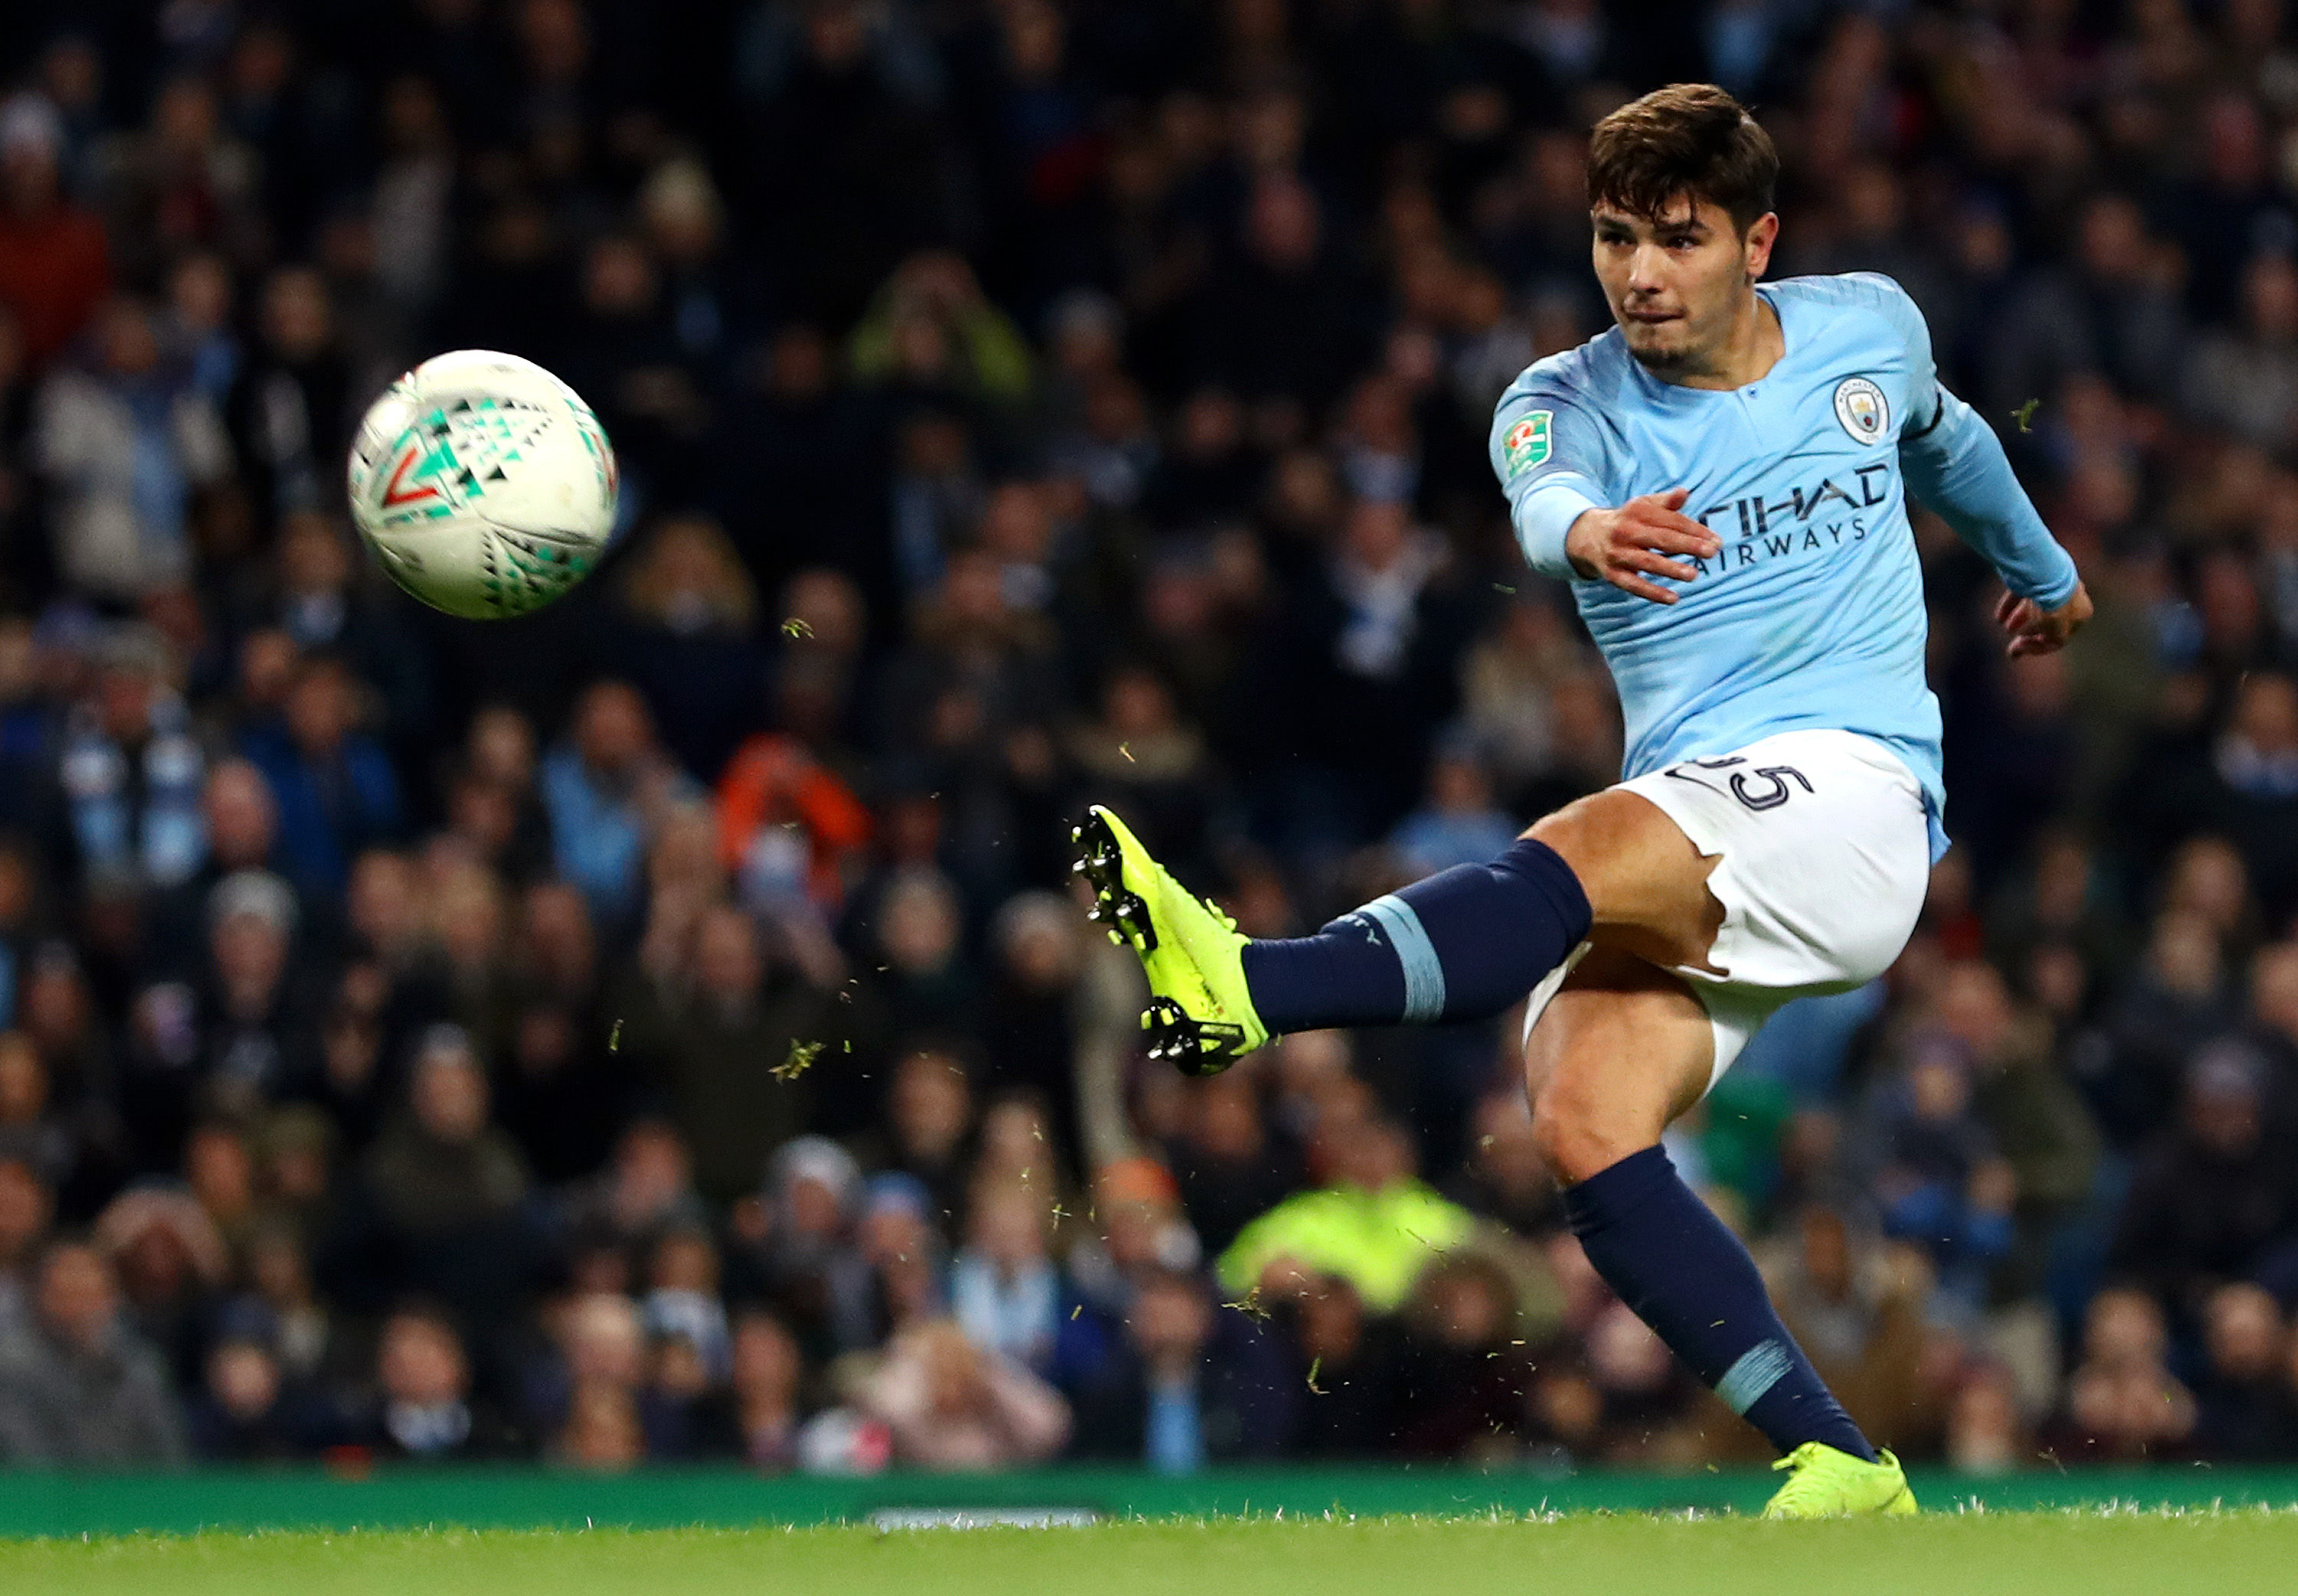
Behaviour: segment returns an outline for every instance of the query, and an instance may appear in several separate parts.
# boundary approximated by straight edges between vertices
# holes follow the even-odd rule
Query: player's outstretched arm
[[[1938,381],[1928,327],[1919,308],[1897,284],[1876,274],[1855,273],[1823,280],[1843,302],[1862,304],[1885,318],[1905,345],[1910,373],[1907,426],[1901,435],[1899,452],[1908,490],[1989,563],[2009,591],[1996,616],[2009,636],[2008,651],[2013,657],[2055,652],[2088,620],[2093,610],[2072,558],[2053,536],[2019,482],[1997,434],[1973,409]]]
[[[1661,605],[1674,605],[1680,595],[1650,579],[1657,575],[1684,583],[1694,580],[1699,573],[1677,555],[1705,560],[1720,550],[1721,542],[1706,525],[1680,513],[1689,491],[1678,489],[1636,498],[1616,509],[1590,509],[1575,518],[1566,537],[1566,554],[1575,570],[1584,578],[1600,579],[1633,595]]]
[[[1938,389],[1936,418],[1922,434],[1903,440],[1901,454],[1910,487],[1993,566],[2009,591],[1996,609],[1996,620],[2009,636],[2007,650],[2013,658],[2057,651],[2089,619],[2093,609],[2071,558],[2052,536],[2015,476],[1997,434],[1973,409],[1942,386]]]
[[[2010,638],[2008,651],[2013,657],[2055,652],[2089,619],[2093,609],[2071,558],[2052,536],[2014,475],[1998,436],[1974,410],[1943,387],[1937,388],[1937,410],[1930,426],[1902,441],[1901,456],[1910,488],[1993,566],[2009,591],[1996,616]]]

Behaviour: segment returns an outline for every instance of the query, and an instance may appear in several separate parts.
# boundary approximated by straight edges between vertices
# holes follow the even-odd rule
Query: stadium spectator
[[[71,1217],[85,1220],[118,1185],[120,1160],[134,1154],[124,1122],[132,1104],[122,1101],[116,1073],[120,1054],[99,1009],[85,967],[71,943],[45,939],[31,951],[18,994],[19,1030],[34,1045],[48,1080],[49,1096],[77,1126],[84,1157],[108,1160],[114,1167],[96,1173],[85,1206],[76,1203]]]
[[[1442,539],[1414,522],[1409,504],[1366,499],[1349,507],[1329,554],[1299,581],[1264,661],[1267,754],[1289,756],[1302,769],[1294,782],[1306,782],[1287,852],[1325,853],[1384,830],[1407,811],[1420,784],[1409,777],[1421,765],[1432,728],[1442,723],[1454,705],[1457,649],[1467,630],[1458,595],[1443,579],[1449,557]],[[1376,747],[1406,750],[1398,761],[1373,757]]]
[[[610,1162],[586,1187],[569,1194],[568,1216],[574,1227],[589,1228],[633,1253],[650,1247],[659,1236],[680,1228],[707,1228],[709,1210],[692,1187],[690,1157],[674,1127],[659,1119],[641,1119],[628,1125],[617,1139]]]
[[[927,1320],[897,1333],[864,1393],[863,1407],[890,1427],[895,1460],[910,1466],[944,1471],[979,1471],[1043,1462],[1060,1450],[1070,1429],[1070,1413],[1058,1393],[1004,1357],[977,1347],[955,1323]]]
[[[552,750],[541,763],[538,790],[549,816],[558,868],[568,881],[581,889],[600,923],[619,929],[627,924],[637,906],[640,869],[656,810],[683,790],[681,782],[655,743],[655,732],[641,697],[626,682],[608,682],[594,685],[580,699],[568,742]]]
[[[366,1444],[384,1457],[412,1462],[478,1460],[517,1455],[517,1437],[489,1405],[472,1397],[468,1353],[455,1327],[436,1309],[411,1306],[393,1313],[382,1325],[376,1358],[376,1402],[369,1417]]]
[[[1112,672],[1101,695],[1101,710],[1096,719],[1073,729],[1067,749],[1092,800],[1120,806],[1125,814],[1139,815],[1146,835],[1157,837],[1169,851],[1186,859],[1201,849],[1209,796],[1220,786],[1220,777],[1201,729],[1184,719],[1171,688],[1153,671],[1141,665],[1123,665]]]
[[[858,1138],[855,1148],[864,1166],[877,1172],[895,1172],[911,1177],[923,1185],[933,1213],[945,1219],[963,1206],[967,1145],[974,1130],[973,1082],[963,1061],[942,1044],[928,1043],[905,1050],[894,1064],[880,1127]]]
[[[225,417],[260,535],[277,533],[285,517],[320,508],[333,482],[334,460],[322,459],[323,442],[345,435],[352,424],[351,385],[355,378],[338,339],[327,283],[316,268],[291,265],[274,271],[261,287],[254,337],[224,405]],[[333,641],[318,634],[309,600],[324,599],[327,584],[302,562],[291,563],[283,546],[283,571],[290,590],[289,630],[306,649]],[[331,526],[302,522],[301,535],[334,537]]]
[[[1027,1088],[1046,1101],[1051,1129],[1066,1157],[1077,1156],[1073,1127],[1077,1125],[1076,1009],[1084,963],[1083,925],[1073,904],[1050,892],[1017,893],[1004,903],[988,931],[993,960],[979,1030],[990,1065],[988,1086]]]
[[[658,525],[624,575],[624,634],[618,644],[626,676],[645,698],[668,753],[696,780],[715,785],[736,748],[759,719],[767,682],[766,658],[756,638],[758,598],[723,531],[704,519],[682,517]]]
[[[930,867],[901,870],[885,886],[873,905],[879,980],[867,983],[867,1004],[883,1027],[897,1035],[940,1031],[970,1036],[980,1025],[980,989],[974,969],[963,953],[962,913],[954,882],[942,872]]]
[[[204,757],[186,724],[186,707],[168,680],[175,666],[166,641],[154,629],[130,623],[109,628],[99,641],[91,688],[70,717],[54,758],[82,871],[89,880],[134,890],[176,887],[186,881],[203,862],[200,806]]]
[[[968,1202],[983,1191],[1019,1186],[1067,1212],[1076,1212],[1079,1195],[1073,1183],[1043,1099],[1024,1088],[1004,1091],[988,1103],[982,1115]]]
[[[37,1051],[21,1032],[0,1033],[0,1157],[51,1189],[70,1178],[80,1159],[71,1131],[50,1109],[48,1076]]]
[[[339,1237],[338,1269],[363,1266],[378,1273],[368,1291],[419,1291],[436,1296],[476,1322],[489,1323],[516,1304],[529,1262],[523,1207],[531,1180],[510,1138],[492,1122],[486,1078],[466,1035],[454,1026],[439,1026],[424,1036],[410,1067],[405,1112],[382,1132],[360,1170],[366,1234]]]
[[[871,1177],[864,1184],[856,1225],[856,1250],[865,1272],[839,1294],[836,1325],[839,1345],[852,1352],[883,1344],[889,1336],[909,1324],[948,1315],[947,1262],[940,1223],[946,1221],[946,1211],[935,1210],[930,1191],[911,1175],[892,1171]]]
[[[398,780],[381,748],[359,728],[358,685],[342,660],[317,655],[300,665],[289,688],[280,724],[251,728],[244,739],[245,752],[270,781],[280,813],[281,855],[300,889],[317,902],[331,904],[342,897],[352,861],[366,848],[396,841],[403,821]]]
[[[203,1460],[235,1462],[280,1462],[312,1456],[331,1440],[329,1417],[300,1392],[291,1389],[270,1348],[256,1338],[225,1336],[208,1353],[203,1386],[187,1408],[186,1421],[192,1451]]]
[[[75,589],[89,596],[131,601],[188,582],[194,571],[190,511],[194,492],[217,485],[231,470],[230,443],[214,408],[188,381],[188,374],[166,360],[150,304],[123,294],[106,301],[95,317],[92,356],[85,366],[59,365],[42,385],[37,459],[45,479],[58,571]]]
[[[2065,1413],[2051,1442],[2059,1456],[2091,1461],[2178,1455],[2188,1442],[2196,1422],[2196,1403],[2187,1388],[2171,1375],[2165,1362],[2168,1339],[2162,1310],[2152,1297],[2134,1290],[2110,1288],[2095,1295],[2087,1311],[2080,1361],[2071,1377]]]
[[[2265,1290],[2247,1283],[2233,1283],[2212,1292],[2203,1313],[2207,1370],[2196,1386],[2195,1447],[2206,1456],[2233,1460],[2287,1457],[2298,1444],[2298,1404],[2287,1380],[2289,1335],[2279,1306]]]
[[[835,773],[824,765],[798,736],[763,733],[744,740],[723,765],[716,794],[723,855],[746,906],[761,914],[788,915],[802,904],[826,914],[839,907],[872,827],[869,813]],[[798,659],[818,659],[811,653],[785,661],[783,681],[784,696],[790,693]]]
[[[1471,1148],[1464,1168],[1444,1183],[1443,1195],[1464,1208],[1496,1222],[1522,1236],[1537,1237],[1556,1227],[1561,1217],[1557,1187],[1533,1136],[1529,1105],[1511,1084],[1493,1089],[1477,1105],[1471,1129]]]
[[[639,1401],[639,1416],[646,1458],[652,1460],[690,1460],[702,1454],[714,1420],[722,1417],[722,1405],[705,1352],[694,1337],[682,1330],[654,1336],[649,1342],[647,1381]]]
[[[1153,1158],[1137,1157],[1110,1162],[1095,1173],[1088,1229],[1068,1244],[1065,1268],[1071,1287],[1091,1310],[1114,1322],[1124,1316],[1142,1282],[1158,1273],[1194,1269],[1203,1261],[1201,1241],[1182,1210],[1178,1187],[1172,1175]],[[1094,1357],[1098,1350],[1079,1347],[1079,1351]]]
[[[1226,1250],[1252,1219],[1277,1205],[1298,1181],[1292,1151],[1269,1135],[1256,1072],[1233,1071],[1206,1082],[1190,1094],[1184,1132],[1169,1151],[1180,1197],[1206,1250],[1216,1254]]]
[[[1051,1369],[1070,1292],[1046,1251],[1048,1220],[1043,1200],[1027,1187],[998,1186],[977,1193],[969,1207],[965,1245],[956,1254],[951,1269],[950,1296],[954,1319],[979,1349],[1044,1374]]]
[[[1405,1330],[1393,1450],[1405,1455],[1426,1458],[1490,1458],[1513,1455],[1524,1385],[1537,1363],[1527,1349],[1532,1338],[1524,1335],[1515,1284],[1490,1258],[1468,1253],[1446,1258],[1423,1273],[1402,1315]]]
[[[1490,779],[1473,749],[1457,748],[1441,752],[1430,765],[1428,788],[1422,805],[1401,820],[1388,839],[1400,871],[1416,879],[1457,864],[1486,860],[1505,850],[1523,830],[1518,822],[1494,806]]]
[[[622,1043],[648,1072],[647,1086],[659,1097],[691,1155],[696,1186],[706,1195],[721,1203],[753,1187],[772,1153],[806,1127],[814,1088],[807,1077],[824,1051],[837,1047],[822,998],[785,968],[769,962],[755,923],[740,910],[723,905],[705,909],[696,919],[677,968],[654,981],[629,1005]]]
[[[847,357],[856,377],[866,384],[897,382],[985,405],[1018,404],[1027,396],[1031,380],[1032,354],[1016,327],[984,296],[969,263],[953,252],[925,251],[909,258],[886,280],[852,334]]]
[[[1394,1125],[1367,1114],[1318,1126],[1311,1162],[1327,1176],[1328,1185],[1292,1196],[1248,1225],[1218,1262],[1222,1286],[1238,1296],[1258,1285],[1272,1294],[1292,1289],[1296,1276],[1328,1274],[1343,1279],[1371,1311],[1385,1312],[1400,1305],[1432,1255],[1459,1246],[1475,1228],[1471,1216],[1440,1197],[1413,1177],[1409,1143]]]
[[[185,1143],[185,1184],[236,1263],[244,1256],[245,1245],[258,1217],[255,1160],[246,1138],[232,1125],[216,1120],[195,1128]]]
[[[2253,257],[2243,270],[2240,327],[2203,334],[2186,354],[2182,378],[2182,403],[2197,418],[2266,451],[2274,451],[2290,443],[2291,418],[2298,412],[2298,273],[2286,254],[2264,252]]]
[[[813,1358],[827,1358],[837,1346],[841,1318],[852,1311],[867,1269],[855,1249],[850,1211],[860,1173],[849,1153],[826,1137],[808,1136],[792,1139],[775,1154],[760,1196],[737,1206],[736,1237],[741,1251],[732,1262],[753,1276],[744,1294],[770,1299]]]
[[[2096,1060],[2083,1084],[2110,1141],[2126,1151],[2158,1130],[2175,1112],[2184,1071],[2199,1048],[2232,1028],[2235,1018],[2228,1003],[2222,954],[2217,935],[2199,915],[2170,911],[2155,920],[2143,956],[2104,1021],[2105,1055]]]
[[[648,1261],[641,1311],[645,1327],[660,1352],[674,1344],[682,1350],[679,1358],[697,1363],[699,1384],[685,1393],[690,1396],[727,1378],[730,1357],[728,1319],[718,1294],[719,1259],[715,1245],[706,1228],[682,1227],[667,1230],[657,1239]]]
[[[1999,1364],[1983,1364],[1966,1374],[1955,1387],[1946,1418],[1944,1457],[1953,1467],[1971,1474],[1985,1476],[2003,1475],[2024,1465],[2031,1451],[2018,1400],[2017,1382],[2009,1370]]]
[[[1804,1208],[1768,1254],[1758,1259],[1782,1319],[1864,1430],[1897,1449],[1928,1440],[1922,1364],[1926,1351],[1924,1318],[1929,1271],[1908,1248],[1888,1245],[1871,1229],[1858,1229],[1835,1209],[1814,1203]]]
[[[151,932],[159,947],[178,947],[194,943],[204,934],[204,914],[214,889],[226,878],[239,872],[275,870],[278,830],[278,806],[261,772],[249,761],[227,757],[206,770],[199,810],[206,848],[197,868],[153,904]]]
[[[565,1308],[559,1332],[565,1389],[555,1395],[553,1417],[538,1416],[550,1437],[544,1452],[550,1460],[586,1469],[616,1471],[642,1460],[646,1442],[638,1401],[646,1373],[647,1344],[641,1312],[626,1296],[604,1292],[583,1295]]]
[[[2035,272],[2020,299],[2003,317],[1984,377],[1987,396],[1997,410],[2007,410],[2032,396],[2057,399],[2064,379],[2073,373],[2103,372],[2121,393],[2167,392],[2173,382],[2186,323],[2173,274],[2176,260],[2150,233],[2142,209],[2129,196],[2109,192],[2089,196],[2074,223],[2064,260]]]
[[[252,629],[273,627],[301,652],[339,654],[375,696],[372,731],[392,748],[405,748],[410,738],[419,738],[432,703],[432,667],[412,643],[401,617],[377,594],[360,585],[359,557],[340,522],[321,508],[304,508],[286,512],[277,533],[277,580],[252,600],[256,611],[242,623]],[[485,730],[487,722],[474,718],[474,733]]]
[[[2094,1117],[2053,1058],[2049,1029],[2041,1012],[2016,1005],[2002,975],[1992,965],[1975,960],[1957,964],[1948,972],[1940,995],[1941,1024],[1969,1046],[1975,1065],[1971,1106],[2015,1184],[2013,1245],[1988,1282],[1990,1306],[2029,1296],[2040,1288],[2046,1271],[2048,1251],[2062,1226],[2088,1201],[2102,1151]]]
[[[53,1195],[31,1166],[18,1158],[0,1158],[0,1339],[24,1332],[29,1326],[32,1311],[32,1269],[52,1215]]]
[[[779,1320],[765,1311],[747,1311],[737,1319],[732,1331],[729,1398],[715,1428],[698,1428],[698,1451],[707,1455],[733,1457],[761,1471],[781,1471],[795,1463],[798,1432],[805,1417],[799,1396],[804,1368],[797,1344]]]
[[[29,1321],[0,1346],[0,1457],[19,1467],[70,1468],[179,1465],[187,1454],[183,1422],[164,1363],[126,1323],[114,1270],[100,1252],[85,1243],[61,1240],[48,1249],[35,1271]]]
[[[1395,1434],[1401,1353],[1394,1324],[1372,1313],[1356,1289],[1342,1277],[1295,1273],[1282,1294],[1270,1292],[1237,1298],[1264,1311],[1274,1302],[1275,1322],[1290,1341],[1285,1389],[1293,1407],[1284,1428],[1285,1454],[1315,1459],[1365,1459],[1389,1451]]]
[[[2136,1170],[2109,1256],[2110,1266],[2125,1280],[2148,1289],[2179,1327],[2199,1324],[2210,1294],[2220,1284],[2245,1277],[2268,1242],[2285,1229],[2292,1217],[2294,1195],[2284,1164],[2264,1138],[2262,1070],[2255,1052],[2241,1042],[2224,1042],[2204,1049],[2188,1068],[2179,1117],[2146,1148]]]
[[[0,298],[21,333],[26,360],[37,368],[63,351],[87,325],[111,286],[110,249],[102,223],[70,198],[64,178],[67,131],[56,107],[36,94],[12,95],[0,109],[0,181],[5,181],[4,207],[0,209]]]
[[[1689,1384],[1657,1338],[1623,1304],[1613,1301],[1600,1311],[1586,1334],[1586,1375],[1597,1397],[1598,1425],[1584,1446],[1588,1454],[1616,1466],[1655,1468],[1682,1467],[1707,1451]]]
[[[272,1355],[285,1386],[317,1395],[343,1389],[355,1377],[352,1366],[358,1339],[317,1294],[304,1245],[292,1230],[269,1220],[249,1236],[244,1253],[247,1289],[225,1306],[222,1319],[245,1330]]]
[[[124,1316],[139,1338],[166,1360],[171,1381],[179,1389],[194,1389],[201,1380],[203,1358],[219,1293],[226,1286],[232,1261],[220,1234],[192,1193],[177,1184],[153,1181],[138,1184],[114,1199],[97,1218],[93,1236],[113,1271]]]
[[[282,879],[265,871],[244,871],[227,877],[211,892],[207,906],[208,968],[195,995],[197,1031],[194,1057],[178,1062],[191,1065],[198,1095],[216,1111],[244,1115],[284,1093],[292,1058],[303,1044],[304,1018],[293,962],[298,914],[294,892]]]
[[[1123,1349],[1087,1387],[1073,1395],[1077,1428],[1072,1450],[1082,1455],[1141,1463],[1161,1475],[1191,1475],[1211,1463],[1275,1456],[1281,1438],[1274,1420],[1285,1400],[1277,1392],[1269,1337],[1238,1315],[1218,1315],[1202,1278],[1183,1271],[1160,1270],[1142,1278],[1126,1315]]]

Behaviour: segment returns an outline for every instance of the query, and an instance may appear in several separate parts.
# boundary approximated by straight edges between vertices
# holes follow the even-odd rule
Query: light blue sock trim
[[[1714,1389],[1736,1415],[1744,1417],[1749,1409],[1788,1373],[1791,1362],[1787,1350],[1776,1340],[1766,1339],[1742,1354],[1730,1368]]]
[[[1399,897],[1388,894],[1365,906],[1360,912],[1372,918],[1383,929],[1401,964],[1405,988],[1403,1022],[1434,1022],[1442,1019],[1447,995],[1442,964],[1415,909]]]

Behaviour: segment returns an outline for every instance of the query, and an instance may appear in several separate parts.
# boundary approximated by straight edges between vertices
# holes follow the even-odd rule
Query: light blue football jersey
[[[1889,277],[1856,273],[1758,285],[1781,320],[1786,352],[1758,382],[1732,391],[1664,384],[1636,363],[1617,327],[1526,369],[1498,404],[1490,450],[1527,558],[1541,572],[1565,579],[1617,683],[1626,724],[1625,777],[1689,758],[1718,756],[1785,730],[1839,729],[1887,744],[1915,773],[1928,799],[1935,852],[1945,848],[1939,707],[1926,682],[1927,612],[1905,496],[1909,486],[1993,564],[2013,591],[2054,608],[2071,596],[2078,575],[2020,488],[1992,429],[1937,382],[1927,329],[1915,305]],[[1563,553],[1566,532],[1582,511],[1680,487],[1690,490],[1683,511],[1722,538],[1723,550],[1684,584],[1674,606],[1657,605],[1574,574]]]

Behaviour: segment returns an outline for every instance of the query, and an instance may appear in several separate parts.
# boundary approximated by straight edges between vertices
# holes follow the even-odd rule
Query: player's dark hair
[[[1773,208],[1780,158],[1770,136],[1734,96],[1712,84],[1675,84],[1658,89],[1608,114],[1592,129],[1588,162],[1589,203],[1608,205],[1636,216],[1656,219],[1682,196],[1715,203],[1728,212],[1741,234]]]

